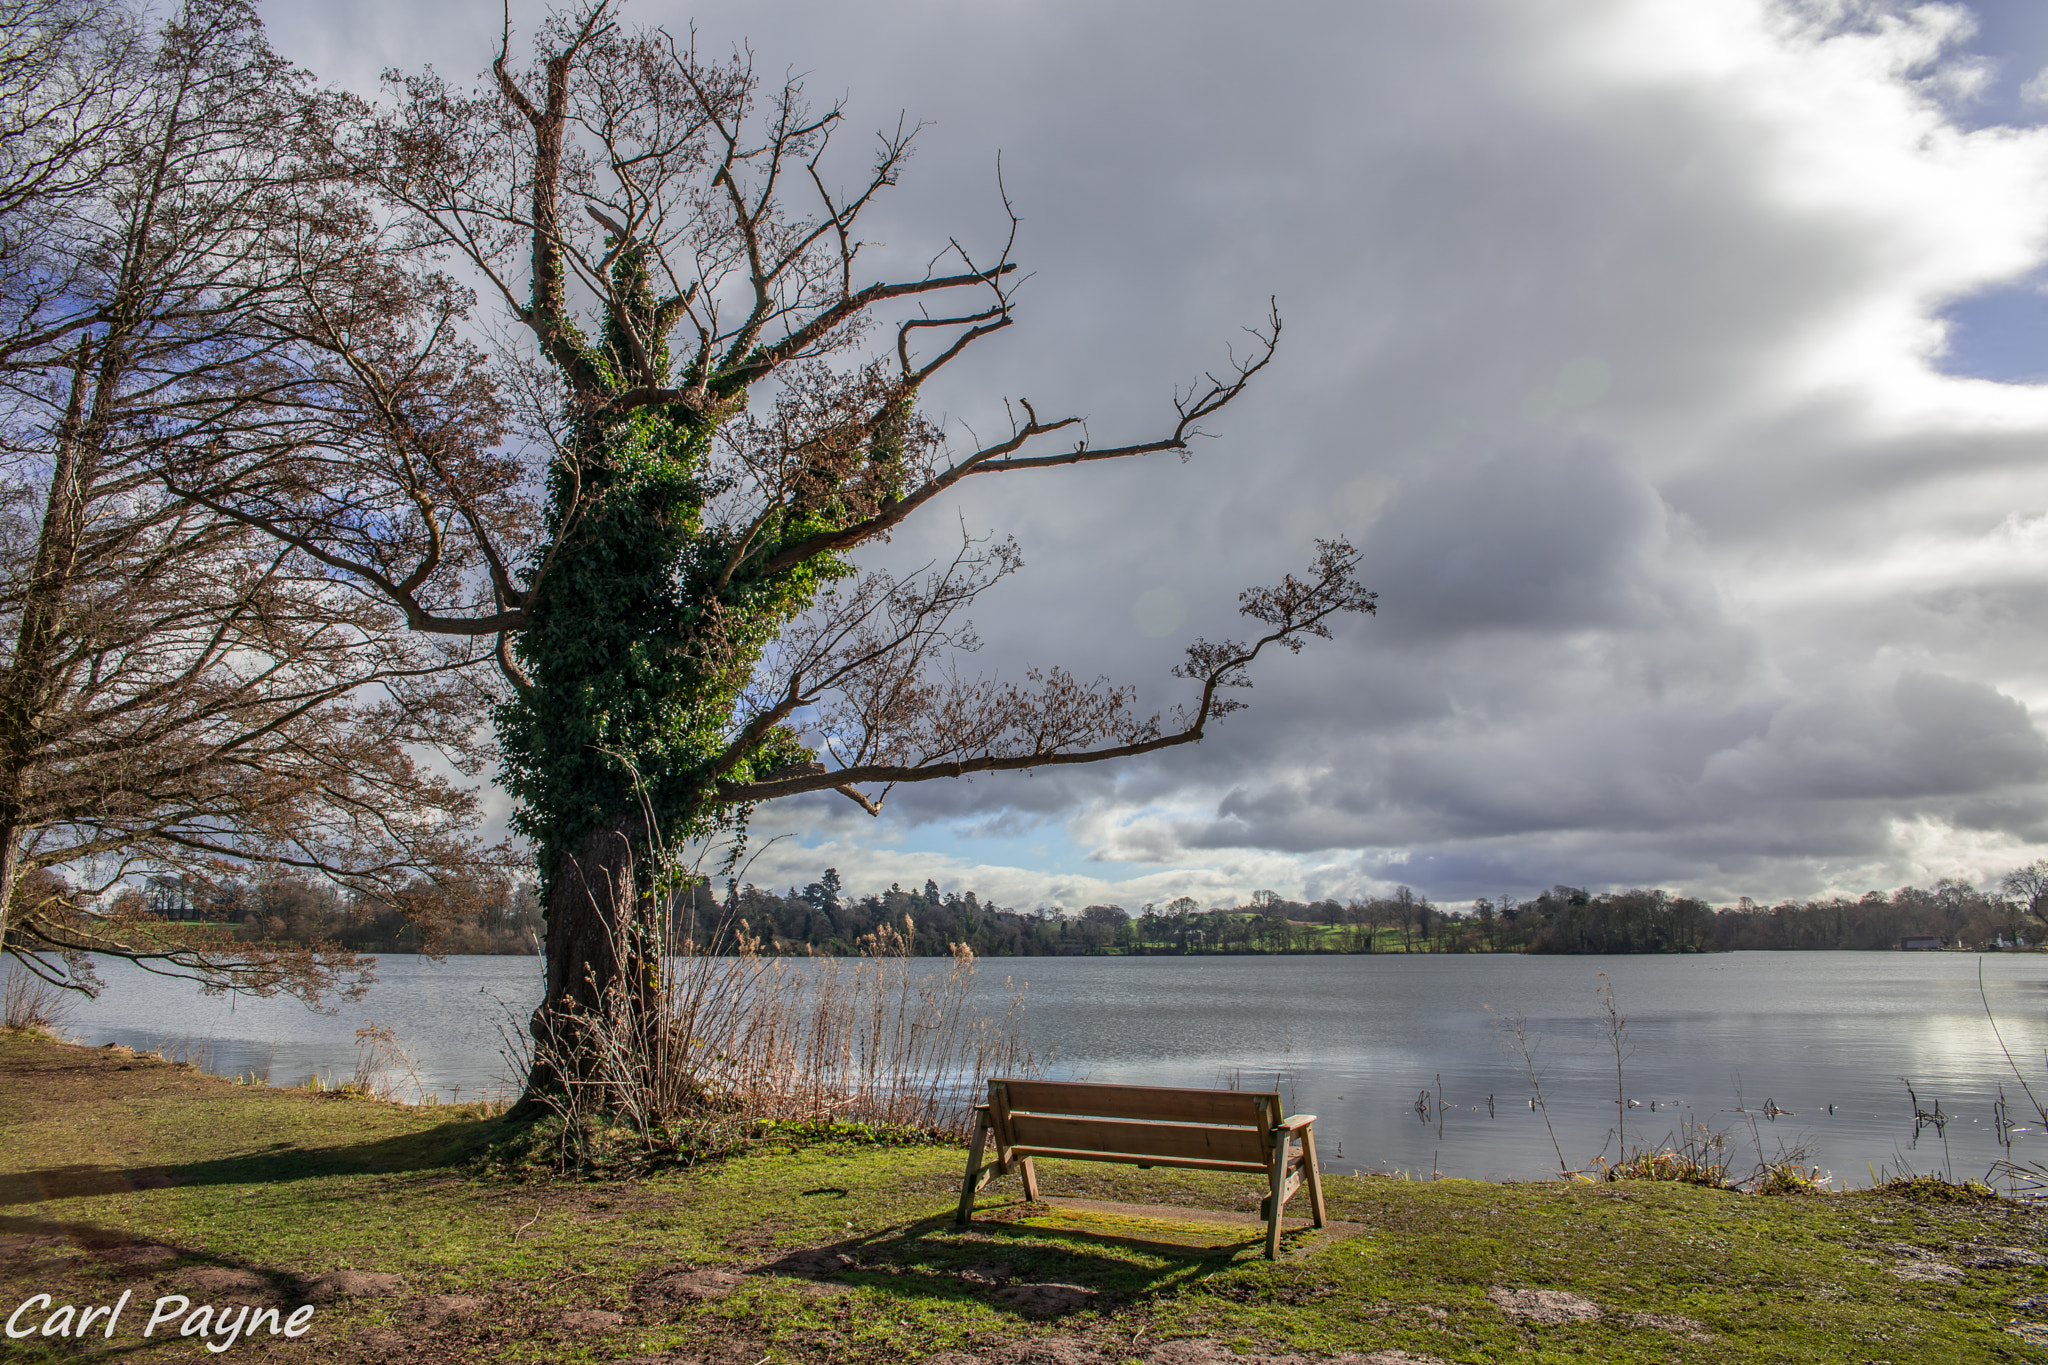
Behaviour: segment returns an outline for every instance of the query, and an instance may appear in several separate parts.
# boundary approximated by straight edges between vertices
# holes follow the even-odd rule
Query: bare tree
[[[2000,884],[2003,893],[2037,921],[2048,927],[2048,860],[2039,860],[2005,874]]]
[[[1384,916],[1384,903],[1377,898],[1354,899],[1349,902],[1347,908],[1353,922],[1361,927],[1363,950],[1367,952],[1376,951],[1376,936]]]
[[[1404,885],[1397,887],[1392,898],[1391,910],[1402,932],[1404,952],[1412,949],[1411,936],[1421,916],[1421,908],[1427,902],[1419,902],[1411,888]]]
[[[339,250],[317,278],[294,239],[349,240],[359,228],[323,193],[319,167],[291,151],[289,132],[312,96],[306,80],[268,50],[250,7],[228,0],[190,3],[148,38],[130,16],[55,3],[0,9],[0,40],[38,34],[30,104],[9,104],[0,199],[4,320],[0,349],[0,927],[10,951],[36,973],[90,988],[84,953],[116,955],[214,987],[318,995],[362,976],[351,954],[247,947],[223,935],[179,931],[134,910],[90,914],[92,903],[144,869],[213,881],[249,863],[319,875],[431,921],[504,858],[475,844],[476,798],[455,776],[478,772],[488,753],[474,735],[486,696],[465,673],[485,652],[406,632],[397,608],[296,550],[163,487],[166,452],[197,446],[300,448],[324,440],[342,456],[330,390],[287,322],[311,290],[361,293],[379,277]],[[401,314],[408,304],[383,299],[361,309]]]
[[[397,81],[387,102],[332,121],[331,164],[372,206],[389,262],[436,251],[459,265],[512,325],[496,379],[518,402],[521,437],[502,464],[445,435],[409,365],[436,333],[357,327],[309,293],[299,340],[330,355],[349,411],[375,430],[381,453],[347,467],[261,442],[188,445],[164,469],[169,487],[383,595],[418,634],[491,641],[512,695],[497,715],[506,779],[547,883],[549,979],[535,1034],[555,1040],[620,990],[650,1012],[663,850],[739,831],[758,802],[832,789],[876,814],[896,783],[1132,757],[1200,739],[1262,651],[1328,635],[1333,615],[1373,609],[1348,544],[1323,544],[1309,573],[1242,596],[1253,639],[1193,643],[1178,671],[1194,695],[1171,716],[1141,713],[1133,692],[1049,666],[1018,681],[962,674],[956,659],[975,644],[962,610],[1020,564],[1009,541],[968,538],[952,562],[906,577],[858,567],[849,556],[970,480],[1170,452],[1181,455],[1272,359],[1281,319],[1269,314],[1244,355],[1180,393],[1150,439],[1097,446],[1074,416],[1045,417],[1021,399],[1000,438],[961,450],[917,409],[919,392],[945,365],[1012,322],[1015,227],[986,255],[949,240],[922,274],[865,283],[861,215],[898,178],[916,129],[901,124],[880,136],[860,178],[842,189],[831,153],[842,110],[811,106],[800,82],[763,85],[746,55],[714,61],[666,30],[627,31],[604,0],[546,22],[529,63],[515,61],[509,24],[484,84],[463,90],[429,71]]]

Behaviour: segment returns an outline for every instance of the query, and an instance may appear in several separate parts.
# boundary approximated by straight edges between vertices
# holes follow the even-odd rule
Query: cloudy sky
[[[1304,564],[1314,537],[1343,532],[1362,548],[1381,614],[1259,669],[1252,708],[1154,762],[897,789],[879,821],[830,796],[764,810],[756,882],[800,885],[835,864],[854,890],[926,879],[1019,905],[1373,894],[1403,882],[1447,903],[1553,885],[1655,885],[1729,901],[1989,878],[2048,851],[2048,11],[2035,0],[1919,5],[1818,0],[1377,0],[1319,4],[974,3],[636,0],[628,19],[696,29],[705,48],[749,42],[762,70],[800,72],[859,129],[927,119],[917,158],[870,231],[908,259],[1000,233],[995,159],[1024,219],[1020,323],[961,363],[933,408],[984,432],[1007,395],[1086,416],[1098,442],[1154,433],[1176,385],[1218,362],[1275,295],[1287,322],[1280,358],[1194,456],[987,481],[885,552],[914,562],[965,524],[1018,537],[1027,569],[977,605],[982,669],[1012,675],[1037,662],[1136,683],[1158,705],[1182,699],[1167,672],[1191,635],[1231,632],[1237,592]],[[482,71],[499,27],[495,3],[264,3],[278,46],[325,77],[368,90],[384,65]]]

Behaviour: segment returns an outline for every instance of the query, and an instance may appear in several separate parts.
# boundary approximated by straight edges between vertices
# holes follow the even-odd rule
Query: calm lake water
[[[1326,1167],[1500,1179],[1545,1177],[1558,1163],[1526,1074],[1497,1020],[1519,1014],[1535,1049],[1543,1097],[1565,1159],[1575,1167],[1614,1147],[1616,1077],[1598,994],[1605,971],[1628,1031],[1622,1066],[1629,1145],[1665,1140],[1689,1120],[1728,1133],[1738,1171],[1793,1150],[1853,1185],[1903,1170],[1980,1177],[2003,1156],[1993,1110],[2002,1086],[2022,1127],[2012,1137],[2014,1160],[2048,1162],[2048,1142],[2000,1048],[1979,993],[1978,970],[2006,1045],[2035,1094],[2048,1101],[2048,956],[1819,952],[1637,957],[1414,956],[983,959],[977,988],[999,1005],[1006,976],[1028,985],[1028,1025],[1037,1046],[1055,1046],[1055,1074],[1097,1081],[1280,1088],[1291,1112],[1314,1112]],[[190,1050],[220,1074],[254,1074],[280,1086],[353,1072],[356,1028],[369,1021],[393,1029],[422,1062],[421,1078],[445,1098],[512,1089],[500,1027],[520,1028],[538,995],[539,962],[519,957],[392,957],[366,999],[324,1016],[288,1000],[213,999],[118,963],[101,965],[109,986],[99,1000],[74,1006],[62,1031],[85,1042]],[[1949,1119],[1942,1131],[1915,1122],[1905,1083]]]

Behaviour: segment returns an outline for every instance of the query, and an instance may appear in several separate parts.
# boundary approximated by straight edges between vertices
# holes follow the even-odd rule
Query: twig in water
[[[1916,1092],[1908,1080],[1901,1077],[1902,1084],[1906,1086],[1913,1109],[1916,1123],[1916,1133],[1923,1124],[1931,1124],[1937,1128],[1938,1133],[1943,1131],[1950,1116],[1942,1114],[1938,1098],[1932,1111],[1925,1110],[1920,1107]]]
[[[1627,1106],[1623,1081],[1623,1061],[1626,1052],[1633,1050],[1628,1047],[1625,1017],[1619,1014],[1615,1001],[1612,981],[1605,972],[1600,972],[1602,1005],[1605,1016],[1605,1027],[1615,1058],[1617,1086],[1617,1140],[1620,1159],[1626,1161],[1625,1118]]]
[[[1496,1026],[1504,1030],[1504,1037],[1511,1040],[1511,1047],[1523,1060],[1526,1074],[1532,1086],[1531,1107],[1541,1112],[1557,1158],[1560,1176],[1569,1175],[1571,1170],[1562,1155],[1561,1146],[1550,1121],[1540,1087],[1540,1074],[1534,1065],[1534,1053],[1542,1041],[1540,1034],[1532,1041],[1527,1031],[1525,1018],[1520,1013],[1510,1016],[1497,1016],[1490,1006],[1484,1006],[1486,1012],[1493,1016]]]

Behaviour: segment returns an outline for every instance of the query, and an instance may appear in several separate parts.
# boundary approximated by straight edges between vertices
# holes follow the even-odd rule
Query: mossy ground
[[[990,1187],[969,1230],[951,1222],[963,1157],[958,1149],[823,1142],[759,1147],[741,1156],[624,1181],[504,1179],[475,1160],[504,1127],[469,1110],[414,1108],[234,1084],[150,1058],[0,1033],[0,1315],[36,1292],[79,1304],[187,1293],[237,1270],[259,1301],[296,1304],[312,1276],[344,1269],[402,1276],[397,1291],[324,1303],[303,1341],[242,1341],[225,1358],[281,1353],[319,1361],[698,1359],[741,1363],[910,1360],[950,1349],[984,1354],[1022,1338],[1058,1338],[1110,1361],[1143,1359],[1161,1342],[1200,1336],[1245,1352],[1321,1355],[1395,1348],[1443,1361],[1955,1362],[2048,1359],[2048,1349],[2006,1329],[2048,1316],[2047,1214],[2013,1203],[1862,1194],[1761,1198],[1672,1184],[1556,1185],[1338,1178],[1329,1185],[1332,1229],[1291,1231],[1282,1261],[1266,1263],[1256,1225],[1194,1217],[1194,1211],[1249,1213],[1259,1193],[1247,1178],[1043,1163],[1047,1196],[1189,1209],[1192,1213],[1024,1204],[1014,1178]],[[1486,1293],[1496,1288],[1568,1290],[1605,1310],[1598,1320],[1546,1326],[1516,1324]],[[208,1359],[197,1339],[140,1341],[138,1313],[100,1351]],[[1027,1316],[1016,1285],[1077,1285],[1093,1297],[1058,1317]],[[74,1346],[30,1340],[6,1343],[25,1358],[67,1358]]]

